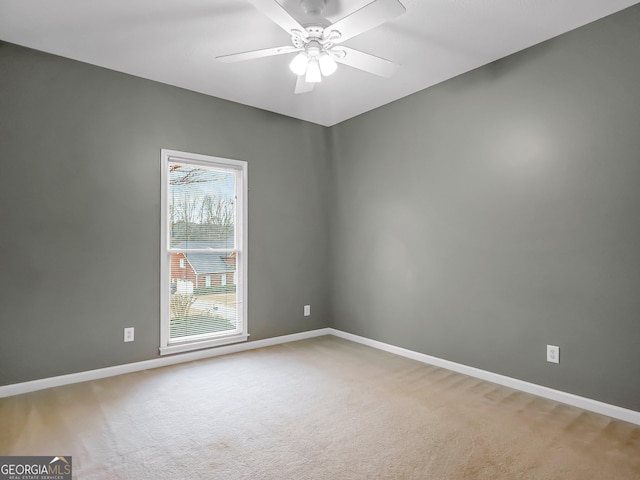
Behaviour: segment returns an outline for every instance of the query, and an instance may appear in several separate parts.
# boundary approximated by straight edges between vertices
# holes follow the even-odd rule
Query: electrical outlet
[[[547,362],[554,363],[559,363],[559,346],[549,345],[547,345]]]
[[[133,342],[134,340],[134,327],[128,327],[124,328],[124,342]]]
[[[304,316],[310,316],[310,305],[305,305],[304,308]]]

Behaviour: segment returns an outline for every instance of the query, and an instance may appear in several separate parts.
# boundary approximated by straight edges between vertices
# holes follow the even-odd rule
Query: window
[[[162,149],[161,309],[161,329],[160,354],[171,354],[243,341],[247,340],[246,285],[247,273],[246,224],[247,166],[246,162]],[[211,279],[226,279],[218,282]]]

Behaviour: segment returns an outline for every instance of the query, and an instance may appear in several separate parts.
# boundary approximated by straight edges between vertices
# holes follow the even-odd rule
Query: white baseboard
[[[635,424],[640,425],[640,412],[635,411],[561,391],[509,377],[472,367],[431,356],[345,332],[330,328],[329,334],[358,343],[362,344],[421,362],[450,370],[529,393],[583,409]]]
[[[144,361],[86,371],[3,386],[0,386],[0,398],[21,394],[53,387],[93,380],[181,363],[266,347],[330,334],[329,328],[315,330],[254,341],[224,346],[192,352],[172,355]]]
[[[640,412],[635,411],[531,383],[435,357],[352,334],[331,328],[325,328],[316,330],[225,346],[138,362],[9,385],[0,386],[0,398],[58,386],[98,379],[176,364],[260,348],[327,335],[331,335],[358,343],[421,362],[450,370],[570,405],[621,420],[640,425]]]

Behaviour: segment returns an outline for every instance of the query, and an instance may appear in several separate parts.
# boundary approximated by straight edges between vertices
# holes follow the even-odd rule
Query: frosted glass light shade
[[[331,55],[327,53],[323,53],[319,59],[319,65],[322,75],[328,76],[334,73],[337,69],[337,64]]]
[[[322,81],[322,77],[320,67],[316,59],[309,60],[305,78],[306,83],[318,83]]]
[[[307,68],[309,63],[309,59],[305,52],[301,52],[296,55],[289,65],[290,70],[295,74],[299,76],[303,75],[307,72]]]

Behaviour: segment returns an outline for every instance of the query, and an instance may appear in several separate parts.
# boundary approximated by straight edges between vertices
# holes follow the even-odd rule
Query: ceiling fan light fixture
[[[247,0],[251,3],[291,36],[291,45],[254,50],[215,57],[221,62],[228,63],[286,54],[296,54],[289,64],[290,70],[297,76],[295,94],[313,91],[315,83],[322,83],[322,78],[333,74],[337,69],[339,63],[386,78],[391,76],[399,66],[389,60],[341,45],[342,42],[368,31],[405,13],[406,9],[399,0],[368,0],[366,5],[331,24],[322,12],[329,0]],[[308,16],[317,17],[310,24],[302,25],[281,4],[298,2]],[[343,0],[332,0],[339,4]]]
[[[337,63],[329,53],[323,53],[319,58],[319,65],[321,72],[323,76],[328,76],[334,73],[337,69]]]
[[[308,83],[320,83],[322,80],[322,76],[318,60],[314,59],[309,59],[308,66],[306,71],[305,80]]]
[[[307,71],[309,63],[309,58],[305,52],[299,52],[294,58],[291,62],[289,66],[290,70],[297,76],[305,75]]]

